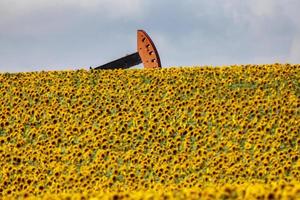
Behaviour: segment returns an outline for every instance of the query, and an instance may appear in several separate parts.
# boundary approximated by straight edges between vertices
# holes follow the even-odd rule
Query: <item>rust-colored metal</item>
[[[159,55],[155,46],[153,42],[149,36],[146,32],[142,30],[138,30],[137,33],[137,44],[138,52],[144,66],[144,68],[161,68],[161,64]]]

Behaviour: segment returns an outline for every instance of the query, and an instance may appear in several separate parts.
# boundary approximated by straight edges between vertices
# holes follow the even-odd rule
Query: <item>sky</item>
[[[294,0],[0,0],[0,73],[9,72],[18,72],[60,70],[85,69],[98,66],[128,54],[136,52],[136,30],[143,29],[150,35],[160,55],[162,67],[185,66],[201,66],[205,65],[218,66],[239,64],[300,63],[300,0]],[[136,68],[142,68],[141,64]]]

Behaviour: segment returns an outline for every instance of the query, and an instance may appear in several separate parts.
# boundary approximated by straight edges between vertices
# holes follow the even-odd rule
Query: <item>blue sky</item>
[[[296,0],[176,0],[20,0],[0,0],[0,72],[18,72],[48,70],[88,69],[90,66],[94,67],[136,51],[136,29],[144,29],[151,36],[160,54],[163,67],[177,66],[222,65],[242,64],[285,63],[300,63],[300,1]]]

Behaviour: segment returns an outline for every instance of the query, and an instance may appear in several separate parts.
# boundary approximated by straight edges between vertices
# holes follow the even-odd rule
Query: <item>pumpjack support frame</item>
[[[137,33],[137,52],[131,54],[102,65],[95,68],[93,69],[124,69],[143,63],[145,69],[146,68],[161,68],[161,63],[159,55],[157,50],[152,40],[148,34],[143,30],[138,30]]]

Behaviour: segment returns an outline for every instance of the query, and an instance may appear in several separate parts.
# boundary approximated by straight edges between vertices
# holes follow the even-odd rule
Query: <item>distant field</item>
[[[280,64],[218,67],[195,67],[140,70],[136,69],[122,70],[88,71],[83,70],[4,74],[0,75],[0,199],[16,199],[25,197],[32,199],[157,199],[300,199],[300,65]]]

